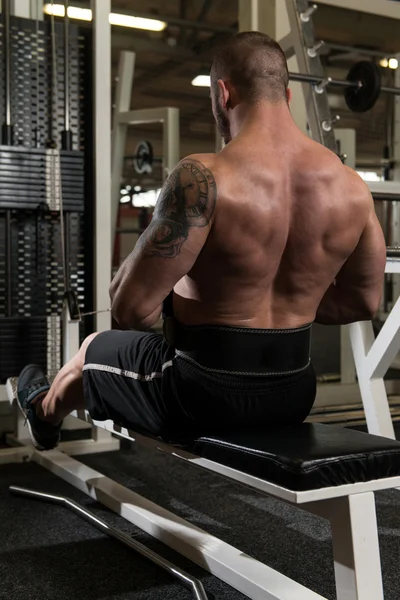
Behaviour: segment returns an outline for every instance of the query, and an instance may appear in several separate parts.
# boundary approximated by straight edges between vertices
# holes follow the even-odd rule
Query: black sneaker
[[[58,426],[37,418],[35,406],[31,404],[38,394],[49,391],[50,386],[49,382],[41,367],[36,365],[27,365],[21,372],[18,379],[17,392],[17,398],[18,404],[25,417],[33,444],[39,450],[49,450],[54,448],[58,445],[60,438],[61,422]]]

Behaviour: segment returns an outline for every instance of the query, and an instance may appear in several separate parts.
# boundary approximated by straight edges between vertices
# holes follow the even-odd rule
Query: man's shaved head
[[[259,32],[243,32],[232,36],[221,48],[214,58],[211,70],[211,83],[216,86],[218,79],[229,80],[237,91],[242,101],[253,102],[265,99],[271,102],[286,101],[286,92],[289,82],[289,77],[286,57],[280,45],[269,36]]]
[[[214,116],[221,134],[226,142],[231,140],[230,125],[230,110],[239,103],[245,103],[249,105],[264,101],[274,104],[288,101],[289,74],[285,55],[280,45],[269,36],[259,32],[242,32],[231,37],[217,52],[214,58],[211,69],[211,96]]]

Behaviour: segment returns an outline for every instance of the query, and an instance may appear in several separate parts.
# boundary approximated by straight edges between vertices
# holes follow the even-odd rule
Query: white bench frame
[[[349,325],[349,331],[358,380],[369,433],[395,439],[395,433],[385,386],[384,377],[400,349],[400,298],[398,298],[376,338],[371,321],[356,322]],[[387,258],[386,273],[400,274],[400,259],[394,258]]]
[[[34,461],[115,512],[130,522],[191,560],[253,600],[327,600],[325,598],[174,514],[139,495],[73,458],[67,453],[67,449],[39,452],[31,446],[20,444],[21,459]],[[111,421],[101,422],[93,421],[85,411],[81,411],[72,415],[115,435],[154,449],[160,450],[196,466],[218,474],[272,497],[329,520],[331,524],[337,600],[384,600],[382,581],[374,491],[400,487],[400,477],[389,478],[354,484],[298,492],[287,489],[207,459],[195,456],[177,447],[141,435],[115,425]],[[9,380],[8,389],[9,399],[13,403],[15,387]],[[10,460],[17,460],[15,450]],[[18,410],[14,401],[14,410]]]

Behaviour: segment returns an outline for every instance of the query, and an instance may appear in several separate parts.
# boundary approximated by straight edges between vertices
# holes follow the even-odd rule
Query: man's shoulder
[[[353,169],[343,164],[344,184],[348,186],[349,190],[350,191],[358,195],[363,196],[367,200],[371,200],[371,193],[369,189],[368,185],[357,172]]]
[[[216,158],[217,155],[214,153],[204,153],[200,154],[192,154],[187,156],[180,161],[177,166],[182,166],[192,164],[196,165],[197,164],[200,168],[204,167],[209,169],[215,166]]]
[[[209,154],[192,154],[182,159],[176,166],[174,171],[177,175],[183,171],[191,173],[190,177],[194,178],[199,186],[206,184],[211,188],[216,189],[216,171],[217,173],[216,154]]]

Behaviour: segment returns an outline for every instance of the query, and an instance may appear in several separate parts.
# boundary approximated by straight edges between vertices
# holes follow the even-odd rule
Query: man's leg
[[[93,419],[101,421],[109,419],[120,425],[158,436],[172,426],[176,427],[186,416],[174,390],[173,364],[176,350],[169,346],[161,335],[145,332],[110,330],[88,337],[75,357],[60,370],[51,387],[42,368],[35,365],[28,365],[20,374],[17,392],[18,403],[26,417],[32,440],[38,449],[52,449],[59,443],[62,419],[73,410],[85,408]]]
[[[86,338],[77,354],[67,363],[62,368],[56,376],[48,392],[32,402],[35,406],[37,416],[41,419],[57,425],[68,415],[73,411],[85,408],[83,386],[83,368],[85,361],[86,351],[89,345],[98,334],[94,333]]]
[[[34,445],[40,450],[55,448],[59,441],[63,418],[75,410],[84,408],[83,377],[82,372],[85,361],[85,357],[88,346],[98,334],[92,334],[86,338],[76,356],[65,365],[56,376],[51,387],[42,368],[36,365],[29,365],[23,369],[18,379],[17,397],[18,403],[25,416]]]

